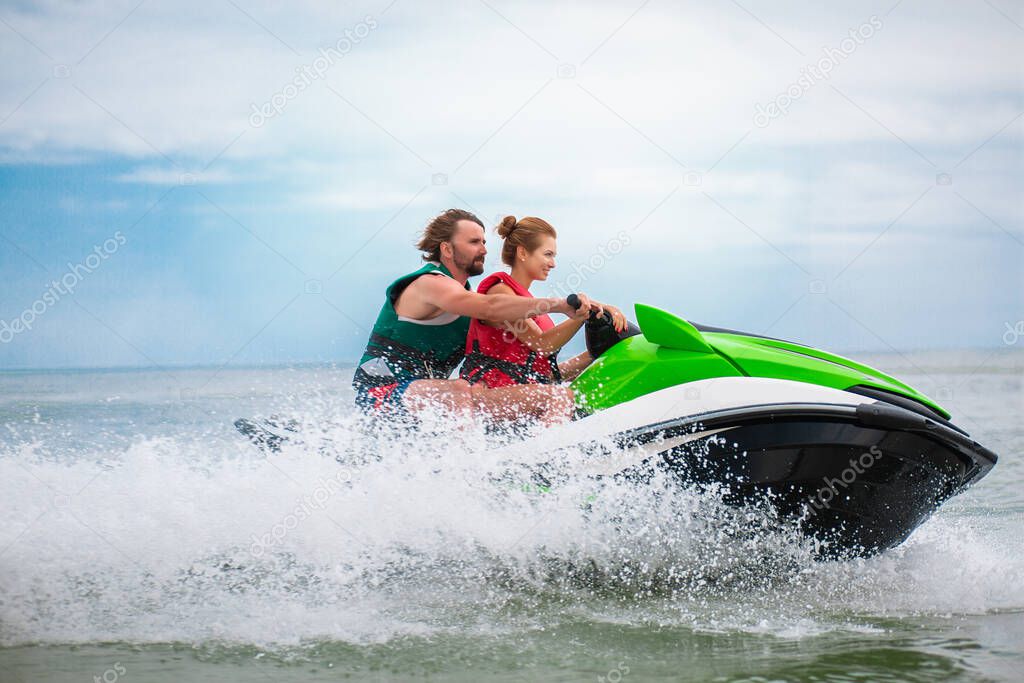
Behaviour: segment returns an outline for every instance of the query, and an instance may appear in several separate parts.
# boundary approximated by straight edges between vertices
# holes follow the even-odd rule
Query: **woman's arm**
[[[571,381],[580,375],[584,369],[592,363],[593,359],[588,350],[560,364],[559,365],[560,375],[564,381]]]
[[[494,327],[511,331],[519,341],[532,350],[548,356],[558,352],[576,334],[586,321],[586,316],[578,314],[546,331],[542,331],[535,321],[529,318],[514,320],[489,320],[484,322]],[[499,283],[491,287],[487,292],[487,296],[496,295],[516,295],[507,285]]]

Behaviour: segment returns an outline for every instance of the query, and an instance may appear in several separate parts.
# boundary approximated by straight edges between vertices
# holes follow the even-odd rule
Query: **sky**
[[[1,2],[0,18],[0,369],[345,362],[358,359],[388,283],[419,266],[415,237],[430,218],[449,206],[471,209],[491,228],[504,214],[543,216],[560,231],[558,267],[537,295],[579,290],[627,310],[639,300],[694,321],[791,339],[841,352],[1004,347],[1024,341],[1024,2],[1009,0],[820,2],[543,2],[528,0],[297,2],[131,0],[127,2]],[[498,237],[489,231],[488,271],[500,268]]]

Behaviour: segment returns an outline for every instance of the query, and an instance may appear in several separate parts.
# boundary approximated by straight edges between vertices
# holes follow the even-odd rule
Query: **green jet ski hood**
[[[606,351],[572,383],[580,407],[588,411],[601,410],[668,387],[716,377],[745,376],[793,380],[843,390],[859,387],[867,387],[896,394],[924,405],[948,419],[949,413],[915,389],[869,366],[804,345],[740,332],[706,328],[702,331],[689,322],[662,310],[639,303],[635,305],[636,318],[642,334],[626,338]]]

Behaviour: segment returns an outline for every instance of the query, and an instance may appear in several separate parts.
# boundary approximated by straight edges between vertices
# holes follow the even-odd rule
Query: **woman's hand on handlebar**
[[[586,321],[593,313],[599,316],[604,312],[604,307],[600,304],[592,300],[586,295],[582,293],[576,293],[580,304],[571,317],[575,319]]]
[[[616,307],[605,304],[599,304],[611,317],[612,323],[617,333],[623,332],[627,327],[627,320],[623,313]]]

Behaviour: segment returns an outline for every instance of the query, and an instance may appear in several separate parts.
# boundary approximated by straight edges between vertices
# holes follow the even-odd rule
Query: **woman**
[[[480,382],[491,388],[528,383],[552,383],[575,378],[593,361],[590,354],[585,352],[561,364],[556,359],[557,352],[576,334],[586,321],[586,315],[575,316],[556,325],[546,313],[522,320],[472,320],[467,338],[466,355],[460,376],[472,384]],[[517,221],[514,216],[506,216],[496,229],[503,240],[502,261],[511,268],[511,273],[497,272],[485,278],[478,286],[478,292],[484,294],[512,294],[525,297],[533,297],[529,290],[534,281],[544,281],[555,266],[557,234],[553,227],[541,218],[527,217]],[[626,319],[616,307],[600,304],[612,317],[616,332],[626,329]]]

